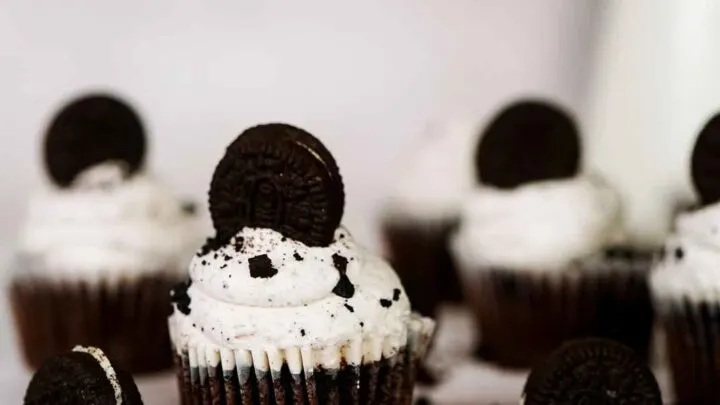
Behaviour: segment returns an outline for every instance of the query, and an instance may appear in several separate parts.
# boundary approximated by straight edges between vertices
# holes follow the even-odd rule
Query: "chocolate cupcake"
[[[410,404],[416,370],[424,355],[434,327],[433,321],[411,314],[410,303],[395,272],[383,260],[357,245],[351,235],[340,225],[344,203],[343,183],[332,155],[309,132],[284,124],[266,124],[247,129],[231,144],[216,169],[210,189],[210,209],[217,234],[197,254],[190,266],[190,279],[173,290],[174,311],[169,320],[183,404]]]
[[[472,163],[472,143],[476,129],[474,124],[460,121],[454,123],[430,127],[418,147],[402,165],[399,177],[383,206],[381,221],[382,233],[388,258],[400,277],[416,310],[426,316],[435,316],[439,303],[444,301],[455,302],[461,301],[462,293],[454,264],[448,248],[449,236],[457,224],[463,199],[473,186]]]
[[[677,404],[720,404],[720,181],[717,164],[720,153],[720,113],[709,121],[699,134],[692,155],[692,178],[700,200],[698,206],[679,214],[676,220],[674,233],[670,236],[652,272],[651,285],[658,319],[666,338],[667,357],[671,368]]]
[[[137,387],[130,374],[121,368],[98,348],[77,346],[71,352],[60,354],[45,361],[42,366],[34,375],[26,391],[23,405],[143,405],[142,399]]]
[[[30,201],[28,217],[21,235],[10,292],[13,310],[24,357],[31,368],[38,368],[45,359],[63,352],[74,343],[104,347],[110,355],[131,372],[155,371],[171,367],[170,344],[165,325],[169,304],[168,290],[184,278],[184,268],[191,257],[187,252],[202,243],[197,217],[186,204],[144,170],[145,132],[138,116],[127,104],[109,95],[90,95],[71,101],[57,114],[46,132],[44,153],[47,172],[52,183]]]
[[[542,101],[522,101],[509,106],[492,121],[482,138],[477,151],[476,162],[479,185],[465,202],[458,230],[454,235],[451,245],[469,301],[476,315],[482,339],[480,354],[487,359],[508,367],[527,367],[542,359],[565,340],[591,336],[608,338],[622,342],[643,356],[647,357],[653,320],[652,308],[646,280],[652,255],[624,244],[618,195],[597,176],[579,173],[581,145],[575,124],[565,112]]]

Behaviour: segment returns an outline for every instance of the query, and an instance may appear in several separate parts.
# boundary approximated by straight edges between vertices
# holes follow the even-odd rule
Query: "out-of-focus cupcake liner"
[[[665,298],[656,302],[658,318],[666,337],[666,346],[675,394],[676,403],[680,405],[689,404],[720,404],[720,303],[697,301],[693,302],[680,298],[676,300]]]
[[[303,347],[285,348],[267,348],[263,350],[232,350],[206,344],[192,344],[175,348],[175,358],[182,401],[183,405],[315,405],[411,405],[417,369],[425,355],[434,329],[434,321],[414,316],[408,325],[406,342],[388,338],[355,339],[342,346],[315,349]]]
[[[167,331],[167,317],[170,307],[169,291],[182,278],[165,272],[132,280],[90,284],[83,282],[59,282],[28,278],[17,279],[10,287],[10,299],[24,358],[31,369],[38,369],[47,358],[67,351],[76,345],[101,347],[112,358],[130,372],[135,373],[153,372],[168,369],[172,366],[171,346]]]
[[[648,359],[654,315],[647,282],[650,260],[600,260],[596,259],[564,271],[536,271],[512,270],[496,268],[465,269],[461,274],[468,299],[478,322],[481,338],[480,356],[507,367],[528,367],[540,361],[567,340],[588,337],[599,337],[611,339],[621,342],[633,349],[642,356]]]
[[[427,316],[435,316],[438,304],[442,301],[461,301],[462,293],[456,269],[450,254],[448,246],[449,235],[453,231],[454,227],[453,223],[429,226],[406,224],[388,224],[383,227],[384,236],[388,247],[389,260],[401,279],[407,294],[413,304],[413,308],[420,313]]]

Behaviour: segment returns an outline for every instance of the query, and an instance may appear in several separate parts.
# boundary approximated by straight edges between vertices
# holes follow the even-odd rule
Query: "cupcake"
[[[165,322],[170,304],[168,293],[173,286],[185,278],[184,269],[191,257],[187,252],[202,244],[201,233],[192,206],[177,197],[143,169],[146,142],[144,128],[135,112],[124,102],[107,95],[90,95],[71,101],[57,114],[47,130],[44,141],[44,159],[51,183],[30,200],[27,218],[20,237],[10,290],[11,302],[22,351],[29,366],[35,370],[45,359],[63,352],[74,343],[104,347],[108,354],[133,373],[169,369],[173,365]]]
[[[386,262],[356,244],[349,232],[340,225],[344,203],[343,183],[332,155],[309,133],[285,124],[266,124],[247,129],[231,144],[214,172],[209,195],[210,210],[216,233],[196,255],[189,267],[190,279],[173,290],[174,313],[168,318],[183,404],[410,404],[416,371],[430,339],[435,323],[411,313],[410,303],[396,274]]]
[[[445,301],[460,301],[462,296],[459,282],[454,264],[448,248],[449,235],[457,225],[461,204],[465,195],[473,189],[471,140],[474,128],[462,122],[429,128],[419,147],[407,162],[383,208],[381,222],[383,238],[389,260],[400,277],[416,311],[428,316],[435,315],[439,303]]]
[[[26,392],[23,405],[143,405],[142,399],[137,387],[131,375],[106,356],[102,350],[94,347],[88,347],[76,346],[71,352],[63,353],[46,360],[32,378]]]
[[[666,338],[667,357],[671,368],[676,398],[679,404],[720,404],[720,275],[719,271],[720,261],[720,180],[717,175],[717,164],[720,151],[720,113],[711,119],[699,134],[692,155],[692,179],[700,199],[698,207],[678,215],[673,233],[668,239],[660,257],[654,267],[651,277],[651,285],[658,319]]]
[[[653,320],[652,307],[645,278],[650,267],[651,254],[619,244],[623,242],[618,195],[596,175],[579,173],[581,148],[576,126],[570,117],[557,107],[541,101],[529,100],[512,104],[495,117],[483,135],[476,154],[476,168],[480,183],[464,204],[458,229],[451,241],[452,250],[460,269],[460,275],[479,325],[482,343],[479,354],[506,367],[526,367],[543,358],[565,340],[590,336],[608,338],[622,342],[643,356],[647,356]]]

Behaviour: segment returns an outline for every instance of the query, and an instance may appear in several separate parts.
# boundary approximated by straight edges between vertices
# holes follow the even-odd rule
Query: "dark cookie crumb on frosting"
[[[185,201],[187,202],[182,203],[182,210],[185,214],[190,215],[196,215],[197,213],[197,204],[193,202],[189,201]]]
[[[346,273],[347,269],[348,262],[347,258],[337,253],[332,256],[334,266],[340,274],[340,278],[337,284],[333,289],[333,293],[343,298],[349,299],[353,297],[355,293],[355,287],[349,279]]]
[[[674,251],[674,255],[677,260],[682,260],[684,257],[684,251],[682,247],[677,247]]]
[[[400,299],[401,295],[401,291],[399,288],[395,288],[393,291],[393,301],[397,301]]]
[[[345,308],[349,310],[347,311],[354,312],[354,307],[346,303],[345,305],[344,303]]]
[[[293,256],[296,261],[303,261],[304,259],[298,252],[294,252]]]
[[[393,302],[392,300],[386,299],[380,299],[379,301],[381,306],[385,308],[389,308],[392,306]]]
[[[179,311],[185,315],[189,315],[191,312],[190,306],[191,302],[191,299],[187,292],[188,288],[192,285],[192,279],[188,279],[185,281],[181,282],[174,287],[170,292],[171,300],[175,307]]]
[[[250,274],[252,278],[270,278],[274,276],[278,273],[278,270],[274,268],[271,259],[267,255],[263,254],[263,255],[256,256],[249,259],[249,264]]]

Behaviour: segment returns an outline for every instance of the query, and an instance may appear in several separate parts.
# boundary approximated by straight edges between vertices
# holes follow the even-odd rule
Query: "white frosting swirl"
[[[686,299],[693,301],[720,302],[720,204],[715,204],[697,210],[680,214],[676,221],[676,230],[668,239],[664,249],[664,253],[655,265],[651,278],[651,284],[656,298],[673,300]]]
[[[434,224],[454,220],[459,213],[463,200],[472,189],[475,183],[472,155],[475,149],[474,144],[477,140],[477,121],[459,120],[436,127],[430,128],[426,137],[416,151],[412,153],[410,161],[404,163],[395,187],[390,194],[385,213],[385,221],[400,222],[408,221]]]
[[[349,233],[342,228],[337,229],[333,243],[326,247],[309,247],[300,242],[285,238],[274,230],[258,228],[244,228],[226,245],[217,250],[196,256],[190,267],[191,285],[186,292],[190,300],[188,315],[176,309],[170,321],[177,347],[210,343],[223,348],[254,350],[253,349],[301,347],[321,348],[344,343],[358,337],[403,337],[410,317],[410,304],[396,274],[386,262],[356,245]],[[345,272],[355,291],[351,297],[345,298],[333,292],[341,277],[339,269],[347,262]],[[253,277],[249,261],[270,259],[274,274],[270,277]],[[263,259],[252,259],[264,255]]]
[[[190,258],[189,251],[193,251],[201,242],[199,224],[195,216],[184,211],[182,202],[166,188],[144,173],[125,179],[118,165],[112,164],[101,164],[81,174],[73,186],[66,189],[53,188],[33,198],[30,203],[28,217],[20,238],[20,260],[26,261],[19,265],[19,276],[41,277],[49,279],[94,281],[132,278],[149,272],[170,271],[180,272]]]
[[[464,207],[459,228],[451,243],[451,247],[463,267],[472,268],[491,266],[530,271],[558,271],[569,267],[572,262],[596,253],[610,242],[616,236],[619,229],[619,200],[615,192],[602,182],[592,177],[579,177],[569,180],[547,181],[529,184],[510,190],[481,187],[468,199]]]

